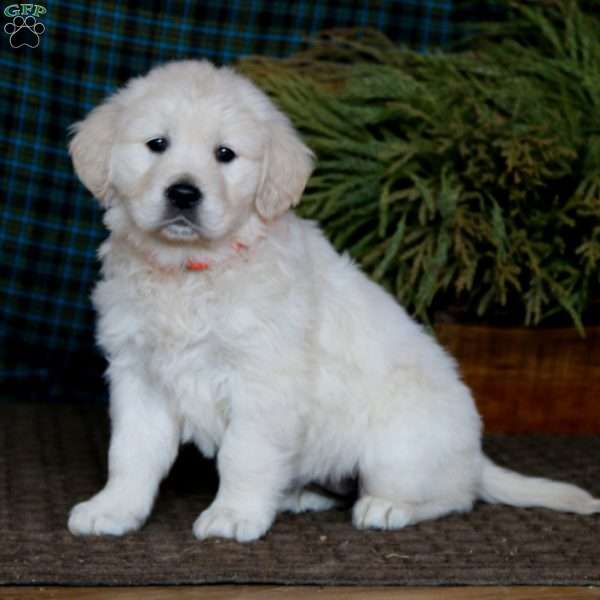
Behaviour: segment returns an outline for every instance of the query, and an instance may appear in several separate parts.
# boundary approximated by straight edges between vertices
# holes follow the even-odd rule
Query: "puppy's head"
[[[75,169],[82,182],[114,214],[110,221],[112,228],[135,228],[140,232],[170,243],[208,242],[224,238],[238,229],[255,210],[264,219],[273,219],[298,203],[312,168],[312,153],[302,142],[288,120],[259,89],[246,79],[227,68],[217,68],[204,61],[182,61],[155,68],[146,76],[134,79],[74,126],[70,149]]]

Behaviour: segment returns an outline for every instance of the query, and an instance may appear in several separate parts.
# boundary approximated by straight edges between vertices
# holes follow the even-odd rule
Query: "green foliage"
[[[512,16],[504,22],[484,26],[462,51],[422,55],[399,48],[375,30],[341,30],[323,33],[306,51],[285,60],[252,57],[241,62],[240,68],[268,92],[291,118],[319,159],[299,211],[303,216],[318,220],[338,250],[345,250],[417,316],[428,321],[436,308],[460,304],[469,314],[489,318],[504,311],[516,312],[526,324],[535,324],[556,313],[568,314],[579,330],[583,332],[582,315],[591,298],[600,294],[600,17],[571,0],[550,0],[541,2],[509,4]]]

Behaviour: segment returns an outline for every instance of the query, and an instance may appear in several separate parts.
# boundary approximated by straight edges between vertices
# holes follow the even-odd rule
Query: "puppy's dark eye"
[[[223,146],[219,146],[215,152],[215,156],[217,161],[223,163],[228,163],[235,159],[236,155],[234,151],[227,147]]]
[[[160,138],[155,138],[148,141],[146,145],[152,152],[157,153],[161,153],[165,151],[169,146],[169,142],[167,138],[158,137]]]

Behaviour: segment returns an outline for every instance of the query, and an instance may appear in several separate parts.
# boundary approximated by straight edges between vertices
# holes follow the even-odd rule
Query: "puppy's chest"
[[[151,285],[155,282],[143,282],[138,286],[135,310],[139,310],[139,314],[142,320],[138,339],[146,351],[162,353],[174,353],[182,356],[191,355],[197,361],[200,357],[216,359],[227,362],[228,357],[236,347],[236,340],[255,325],[255,320],[249,307],[244,305],[240,291],[223,289],[219,286],[203,285],[203,281],[192,278],[183,278]]]
[[[256,323],[251,310],[239,302],[237,290],[224,290],[216,286],[203,286],[200,281],[172,281],[156,287],[139,288],[138,310],[142,320],[137,338],[138,348],[155,380],[162,386],[168,401],[172,403],[181,420],[183,441],[194,440],[208,457],[214,454],[229,420],[231,398],[244,364],[244,353],[240,351],[240,341]]]

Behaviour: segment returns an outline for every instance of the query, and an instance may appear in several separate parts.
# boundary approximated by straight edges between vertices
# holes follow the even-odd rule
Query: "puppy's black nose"
[[[170,202],[175,208],[183,210],[193,208],[201,202],[202,198],[202,193],[197,187],[188,183],[179,183],[169,186],[166,190],[166,195]]]

